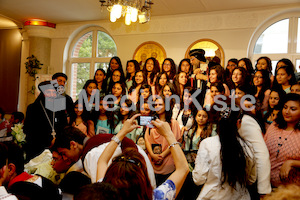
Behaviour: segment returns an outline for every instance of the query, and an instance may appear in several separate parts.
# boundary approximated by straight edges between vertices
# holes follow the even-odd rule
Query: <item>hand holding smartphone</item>
[[[138,120],[138,125],[142,126],[146,126],[150,128],[154,128],[153,123],[152,125],[151,121],[156,119],[156,116],[140,116],[136,119]]]

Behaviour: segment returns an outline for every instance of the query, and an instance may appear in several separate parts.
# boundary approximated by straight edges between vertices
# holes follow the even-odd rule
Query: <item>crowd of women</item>
[[[86,106],[75,103],[75,110],[76,116],[70,121],[74,126],[80,128],[86,135],[91,137],[96,134],[103,133],[117,134],[123,126],[124,122],[138,112],[143,116],[155,116],[162,121],[168,122],[176,139],[180,143],[188,161],[194,182],[198,185],[204,185],[198,198],[211,199],[227,197],[230,193],[233,198],[240,197],[247,198],[248,192],[243,189],[254,182],[256,187],[248,188],[253,198],[257,192],[262,195],[270,192],[272,188],[262,181],[260,169],[254,170],[262,164],[267,166],[271,164],[271,170],[269,181],[273,187],[288,183],[300,184],[300,130],[300,83],[296,82],[295,67],[289,59],[282,59],[278,61],[273,75],[271,60],[267,57],[262,57],[257,60],[254,68],[249,58],[235,59],[230,59],[225,68],[216,62],[210,62],[205,59],[202,49],[190,52],[190,59],[182,59],[177,67],[172,58],[166,58],[160,66],[156,59],[150,56],[142,67],[135,59],[127,61],[124,74],[121,60],[117,57],[112,57],[107,72],[99,68],[95,73],[94,79],[87,81],[84,87],[89,100],[96,91],[100,92],[100,112],[83,110],[79,112],[78,107]],[[163,183],[175,169],[174,161],[170,153],[168,141],[154,128],[140,126],[130,132],[127,136],[143,148],[147,153],[152,163],[158,184]],[[250,133],[264,141],[257,147],[254,142],[238,133],[245,115],[255,121],[247,127],[257,133]],[[234,104],[245,109],[239,112],[228,111],[230,117],[223,117],[223,123],[220,122],[222,115],[216,108],[221,108],[217,103],[221,96],[228,106]],[[267,163],[258,163],[259,151],[268,150]],[[113,95],[114,104],[107,103],[104,97],[109,94]],[[203,109],[196,109],[194,101],[199,101]],[[169,98],[173,95],[177,95],[180,101],[176,102]],[[225,182],[229,189],[218,190]],[[194,98],[197,88],[202,91]],[[167,109],[166,102],[171,104],[171,109]],[[108,107],[115,107],[114,111],[108,111]],[[229,188],[235,188],[234,192]]]
[[[125,136],[133,141],[143,149],[147,154],[154,170],[157,185],[165,186],[167,180],[172,181],[166,186],[172,188],[175,182],[176,191],[173,195],[180,199],[259,199],[281,185],[290,184],[300,185],[300,83],[296,81],[295,67],[289,59],[281,59],[272,68],[272,61],[267,57],[260,57],[253,66],[251,60],[247,58],[229,60],[226,67],[221,66],[218,59],[208,61],[205,57],[205,51],[200,49],[190,51],[190,58],[182,59],[177,67],[173,59],[167,57],[161,64],[153,57],[148,58],[142,66],[135,60],[128,60],[124,69],[119,57],[111,58],[107,72],[101,68],[97,69],[93,79],[87,80],[83,88],[87,101],[77,100],[74,104],[74,110],[68,120],[69,125],[77,128],[89,138],[104,133],[108,133],[117,136],[106,148],[98,163],[98,169],[106,169],[97,174],[97,178],[110,183],[117,188],[120,183],[107,181],[111,175],[124,179],[121,174],[109,174],[111,169],[107,164],[118,144]],[[143,158],[130,151],[116,159],[135,165],[139,164],[145,168]],[[144,177],[145,185],[144,194],[135,199],[151,199],[152,191],[148,178]],[[185,174],[185,170],[178,172],[179,168],[184,168],[184,162],[188,163],[190,173],[178,181],[179,173]],[[137,194],[122,191],[122,199],[130,199]],[[135,124],[141,120],[152,119],[144,126]],[[178,151],[179,145],[185,156],[184,161]],[[133,184],[134,178],[126,178]],[[95,101],[97,94],[100,102]],[[159,190],[153,193],[159,196]]]

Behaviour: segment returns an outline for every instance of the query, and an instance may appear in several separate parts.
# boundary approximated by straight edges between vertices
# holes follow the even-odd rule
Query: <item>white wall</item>
[[[54,68],[50,72],[62,71],[63,67],[62,53],[68,40],[75,36],[74,32],[78,32],[89,25],[95,25],[100,26],[107,30],[109,34],[113,37],[117,45],[118,51],[118,55],[121,59],[123,63],[132,58],[135,50],[140,44],[146,41],[154,41],[160,43],[165,49],[167,53],[167,57],[172,57],[177,64],[183,58],[188,46],[197,40],[204,38],[209,38],[218,42],[223,48],[225,52],[225,61],[233,57],[240,58],[247,56],[247,50],[250,39],[256,27],[273,15],[284,10],[295,8],[295,6],[282,6],[267,9],[241,10],[235,11],[217,12],[170,16],[154,17],[146,24],[142,24],[134,23],[127,27],[122,20],[114,23],[107,21],[80,22],[78,23],[58,24],[52,39],[51,60],[50,66]],[[300,3],[296,6],[300,7]]]

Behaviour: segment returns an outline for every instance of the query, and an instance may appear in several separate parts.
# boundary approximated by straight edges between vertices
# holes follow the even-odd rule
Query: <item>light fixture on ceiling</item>
[[[125,24],[130,26],[131,22],[136,22],[138,18],[140,24],[141,23],[145,23],[149,21],[150,21],[150,11],[152,3],[152,0],[99,0],[100,4],[101,2],[101,7],[107,7],[107,9],[110,13],[110,22],[114,22],[122,16],[125,16]]]

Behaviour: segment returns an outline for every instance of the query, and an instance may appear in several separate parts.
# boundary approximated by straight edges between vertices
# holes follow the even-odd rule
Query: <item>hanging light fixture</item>
[[[99,0],[100,4],[101,2],[101,7],[107,7],[107,9],[110,13],[110,22],[114,22],[122,16],[126,17],[125,18],[125,24],[130,26],[131,22],[136,22],[138,18],[139,19],[139,23],[145,23],[149,21],[150,21],[150,11],[152,3],[151,0],[144,0],[144,4],[142,0]]]

